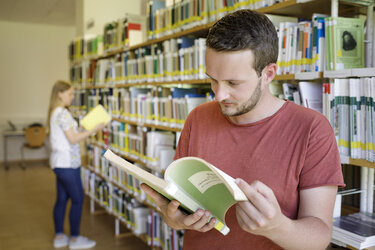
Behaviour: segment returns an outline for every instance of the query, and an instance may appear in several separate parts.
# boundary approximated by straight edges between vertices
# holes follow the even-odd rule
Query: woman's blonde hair
[[[58,94],[68,90],[73,87],[72,86],[70,83],[65,81],[60,80],[56,82],[53,87],[51,93],[49,106],[47,120],[47,130],[49,133],[50,125],[50,121],[51,115],[55,108],[61,105],[61,101],[58,95]]]

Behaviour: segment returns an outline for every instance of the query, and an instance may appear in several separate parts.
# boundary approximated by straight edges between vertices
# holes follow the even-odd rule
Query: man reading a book
[[[215,95],[215,100],[199,106],[189,114],[183,129],[176,152],[175,159],[187,156],[194,156],[202,158],[234,178],[249,200],[239,202],[227,212],[226,221],[231,231],[225,236],[213,229],[216,219],[210,219],[210,211],[198,210],[189,216],[180,210],[178,201],[168,201],[143,183],[142,187],[160,208],[163,218],[168,225],[177,229],[186,229],[183,246],[186,249],[325,249],[331,240],[333,210],[338,186],[344,186],[339,154],[333,131],[327,119],[318,112],[275,97],[270,93],[268,84],[274,79],[277,70],[278,42],[276,30],[271,22],[265,15],[249,10],[240,10],[222,17],[210,30],[207,39],[206,62],[206,72],[211,81],[211,87]]]

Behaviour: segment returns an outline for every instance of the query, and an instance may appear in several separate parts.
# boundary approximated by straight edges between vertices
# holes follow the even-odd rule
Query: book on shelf
[[[361,249],[373,246],[375,246],[375,215],[372,213],[358,212],[360,213],[356,213],[338,217],[339,218],[334,218],[332,236],[333,239],[351,246],[358,249]]]
[[[121,43],[127,47],[133,46],[141,43],[146,41],[147,39],[146,30],[147,32],[147,19],[145,16],[126,13],[124,17],[119,20],[119,23],[122,23],[121,28],[122,26],[122,30],[120,31],[121,39]]]
[[[336,138],[339,147],[340,155],[356,159],[364,159],[373,162],[375,161],[374,126],[373,118],[375,109],[374,100],[375,77],[369,78],[350,78],[336,79],[332,82],[323,84],[323,112],[329,121],[335,132]]]
[[[165,8],[166,1],[152,0],[147,3],[147,17],[148,21],[147,24],[148,35],[147,33],[148,39],[154,39],[159,37],[160,30],[160,26],[156,15],[156,11]],[[170,26],[169,29],[171,28]]]
[[[321,83],[300,81],[298,84],[301,98],[301,102],[303,106],[317,111],[321,113],[322,113],[322,85]]]
[[[233,178],[204,160],[196,157],[184,157],[174,161],[167,168],[164,175],[164,179],[158,177],[134,165],[118,156],[108,149],[104,155],[104,157],[113,164],[134,176],[151,187],[169,200],[176,200],[180,202],[183,209],[187,212],[192,213],[199,209],[204,209],[210,211],[212,216],[216,218],[215,228],[225,236],[230,230],[225,223],[225,214],[230,207],[238,201],[243,201],[248,200],[246,196],[238,186]]]
[[[97,105],[95,108],[88,112],[86,116],[84,116],[80,122],[80,125],[88,131],[92,130],[93,129],[98,125],[102,123],[103,123],[107,124],[111,119],[110,115],[108,113],[104,108],[102,105]]]
[[[313,67],[315,67],[315,72],[320,72],[324,71],[324,56],[326,51],[325,50],[325,19],[326,15],[318,14],[314,14],[312,19],[313,21],[313,49],[312,53]]]
[[[332,44],[333,48],[332,52],[333,70],[338,70],[354,68],[364,68],[364,19],[354,18],[334,17],[332,20],[331,32],[332,36],[328,42]]]
[[[269,84],[269,88],[271,93],[276,97],[283,99],[284,99],[284,94],[282,85],[280,84],[276,81],[271,81]]]
[[[289,83],[283,83],[282,86],[283,93],[284,99],[286,99],[294,102],[299,105],[301,105],[300,95],[299,93],[299,89],[298,85],[293,84]]]
[[[333,62],[332,53],[333,47],[332,38],[332,34],[331,30],[332,28],[332,17],[328,17],[326,18],[325,19],[325,43],[326,49],[325,58],[326,62],[325,69],[328,70],[333,70]]]
[[[349,98],[349,79],[334,79],[334,97],[336,113],[335,116],[336,121],[335,122],[335,126],[338,129],[334,129],[339,133],[335,136],[338,144],[340,154],[344,156],[350,156],[349,146],[350,140],[349,135],[350,137],[349,128]]]

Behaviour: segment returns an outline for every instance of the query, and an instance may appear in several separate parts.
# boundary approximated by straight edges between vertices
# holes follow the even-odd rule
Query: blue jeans
[[[64,229],[63,229],[65,213],[66,208],[68,199],[71,198],[71,207],[69,216],[70,228],[70,234],[74,237],[79,236],[79,231],[82,211],[82,207],[84,195],[80,173],[80,168],[72,169],[74,168],[53,168],[56,175],[57,191],[57,197],[53,212],[54,221],[56,234],[64,233]]]

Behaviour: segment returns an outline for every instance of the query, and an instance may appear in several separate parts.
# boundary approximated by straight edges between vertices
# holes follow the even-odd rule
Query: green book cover
[[[354,18],[335,17],[333,20],[334,23],[333,28],[333,33],[334,37],[333,41],[334,51],[333,58],[335,66],[335,70],[338,70],[354,68],[360,68],[364,67],[364,19]]]
[[[216,229],[225,235],[229,233],[229,229],[225,223],[225,215],[228,209],[237,202],[247,200],[246,196],[238,186],[233,178],[207,162],[200,158],[194,157],[184,157],[174,161],[169,165],[164,175],[164,179],[158,177],[135,165],[134,165],[118,156],[108,149],[104,155],[104,157],[113,164],[146,184],[165,197],[170,200],[176,200],[180,202],[183,209],[187,212],[192,213],[199,209],[204,209],[210,211],[212,216],[216,218],[215,230]]]

